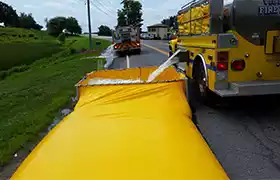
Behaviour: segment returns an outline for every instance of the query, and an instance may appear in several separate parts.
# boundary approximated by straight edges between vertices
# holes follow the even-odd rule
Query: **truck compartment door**
[[[265,53],[267,54],[271,54],[280,53],[280,31],[268,31],[267,33],[266,40]]]

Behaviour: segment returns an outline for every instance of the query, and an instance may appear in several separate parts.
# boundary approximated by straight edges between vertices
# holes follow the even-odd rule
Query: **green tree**
[[[10,6],[0,1],[0,23],[4,23],[5,26],[16,27],[20,26],[19,25],[19,18],[15,10]]]
[[[117,22],[118,20],[118,26],[125,26],[126,24],[126,18],[125,14],[122,10],[118,10],[118,17]]]
[[[120,26],[124,24],[123,22],[125,22],[129,24],[127,25],[139,26],[140,28],[143,24],[141,23],[143,22],[142,15],[143,15],[142,10],[142,5],[139,1],[133,0],[124,0],[120,3],[123,4],[123,8],[122,10],[118,10],[118,25]]]
[[[169,18],[165,19],[162,20],[161,23],[167,25],[167,26],[175,28],[176,27],[176,23],[177,19],[176,16],[170,16]]]
[[[35,29],[39,30],[43,29],[41,28],[43,27],[36,23],[36,22],[32,16],[32,14],[29,14],[21,13],[19,17],[19,23],[21,28],[31,29]]]
[[[142,10],[142,4],[138,1],[131,1],[130,8],[129,8],[127,16],[128,16],[128,22],[133,25],[136,26],[140,26],[140,28],[143,24],[141,23],[143,22],[142,15],[143,15]]]
[[[111,36],[112,35],[112,31],[111,30],[108,26],[102,25],[98,28],[99,30],[98,35],[103,36]]]
[[[67,17],[62,17],[58,16],[60,17],[56,17],[49,20],[45,19],[46,22],[47,20],[47,29],[50,35],[57,36],[61,33],[62,33],[64,29],[65,29],[72,34],[81,34],[82,30],[77,20],[73,17],[65,18]]]
[[[170,27],[170,20],[168,19],[163,19],[161,22],[162,24],[167,25]]]
[[[65,28],[66,30],[66,24],[67,18],[63,17],[59,17],[61,16],[50,19],[47,23],[47,29],[49,34],[54,36],[58,36]]]
[[[177,16],[173,16],[175,17],[174,20],[174,29],[177,30],[178,30],[179,26],[178,28],[179,25],[178,24]]]
[[[81,34],[82,32],[82,30],[76,18],[72,17],[68,17],[70,18],[67,18],[66,23],[66,29],[72,34]]]

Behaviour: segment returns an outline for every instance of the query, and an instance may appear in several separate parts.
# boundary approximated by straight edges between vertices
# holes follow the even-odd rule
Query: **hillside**
[[[2,71],[9,74],[1,80],[1,72],[0,70],[0,112],[1,116],[0,125],[0,169],[11,160],[13,154],[25,146],[27,142],[32,142],[37,138],[39,133],[46,129],[53,121],[59,109],[68,104],[72,97],[76,95],[74,86],[86,73],[99,69],[98,64],[104,63],[105,59],[97,58],[84,58],[90,56],[99,56],[101,51],[105,49],[110,45],[110,41],[93,39],[93,51],[89,53],[79,53],[83,49],[88,49],[88,37],[71,37],[66,40],[65,45],[57,47],[64,49],[61,52],[55,53],[48,57],[38,59],[29,65],[16,66],[6,71]],[[12,44],[13,48],[17,48],[17,53],[9,55],[17,54],[20,58],[25,52],[18,47],[29,46],[30,53],[32,49],[30,44],[34,45],[34,48],[40,49],[44,49],[47,41],[41,40],[43,46],[38,46],[37,42],[27,38],[25,39],[33,43],[7,43],[2,45],[8,45]],[[46,36],[43,33],[43,38],[51,38]],[[13,69],[14,73],[8,73]],[[0,171],[0,180],[2,178]],[[55,43],[55,39],[51,40]],[[33,33],[38,36],[38,33]]]
[[[22,43],[35,42],[45,40],[55,40],[55,38],[51,36],[48,35],[46,31],[31,30],[19,28],[0,28],[0,44],[7,43]]]
[[[28,65],[36,60],[44,57],[49,56],[62,50],[62,48],[58,41],[54,37],[50,36],[44,31],[29,30],[18,28],[0,28],[0,52],[1,56],[0,65],[0,71],[9,69],[14,66],[23,65]]]

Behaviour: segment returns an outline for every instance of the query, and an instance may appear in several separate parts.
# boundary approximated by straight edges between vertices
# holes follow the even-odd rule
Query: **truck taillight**
[[[228,68],[228,64],[224,62],[218,62],[217,65],[217,70],[222,71],[229,69]]]
[[[140,47],[140,43],[136,43],[137,46]]]
[[[118,45],[114,45],[114,49],[117,49],[118,47]]]
[[[235,71],[243,71],[245,68],[246,64],[244,60],[242,59],[240,60],[233,60],[231,63],[231,69]]]
[[[226,51],[222,51],[224,52],[218,52],[217,57],[217,70],[221,71],[228,70],[228,52]]]
[[[171,38],[173,40],[174,40],[178,38],[174,35],[172,35]]]

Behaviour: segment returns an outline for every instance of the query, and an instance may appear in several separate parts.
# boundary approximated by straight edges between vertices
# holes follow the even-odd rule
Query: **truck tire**
[[[171,57],[173,54],[172,50],[171,52],[170,50],[169,53],[168,57]]]
[[[194,81],[193,86],[195,95],[197,100],[205,105],[210,106],[216,105],[215,104],[216,95],[208,88],[206,80],[207,80],[206,75],[203,64],[201,61],[202,60],[197,60],[195,65],[194,68]]]
[[[126,53],[123,51],[118,51],[118,56],[121,57],[125,57]]]
[[[140,53],[141,55],[141,49],[137,49],[136,51],[135,49],[135,53],[139,55]]]

